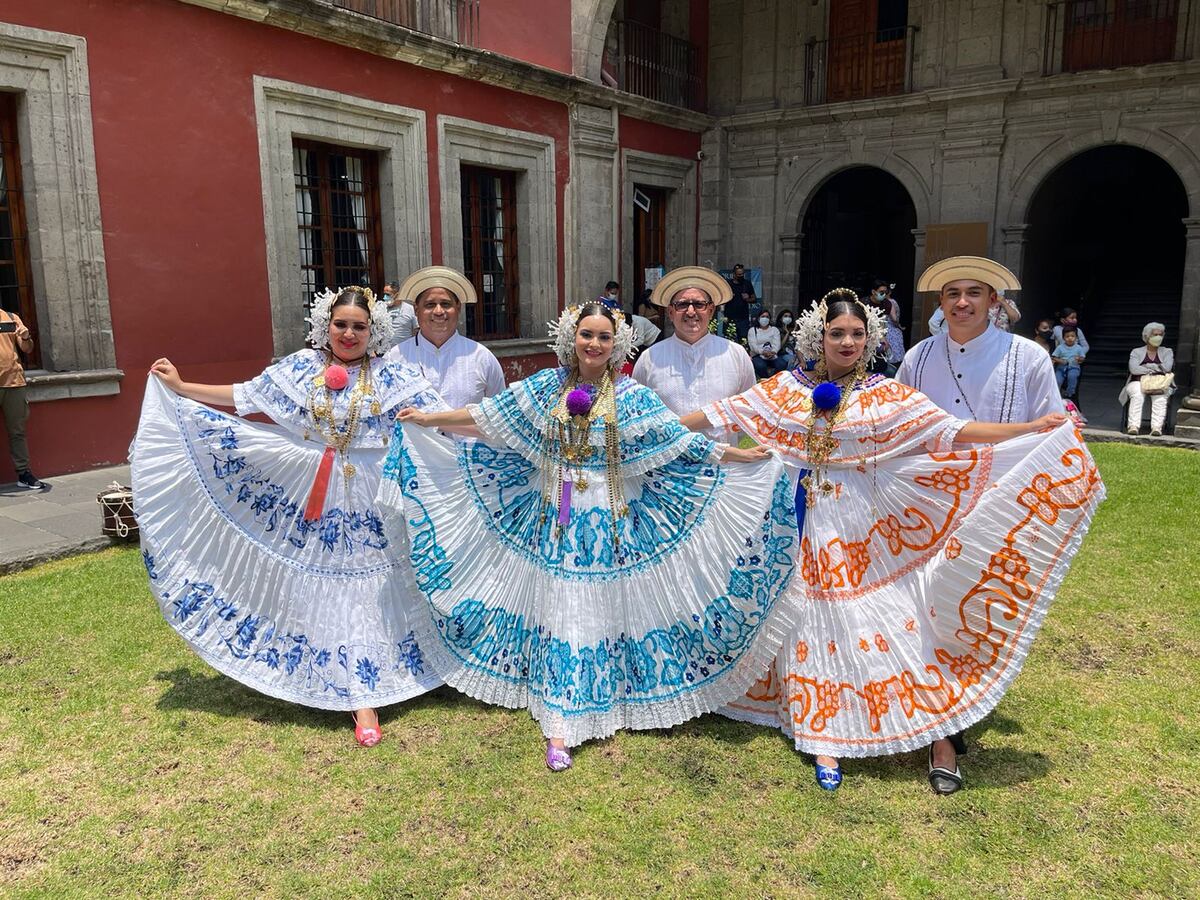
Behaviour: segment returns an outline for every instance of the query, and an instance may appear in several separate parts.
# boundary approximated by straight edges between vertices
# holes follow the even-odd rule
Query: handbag
[[[1140,385],[1143,395],[1151,396],[1165,393],[1169,390],[1174,387],[1174,373],[1168,373],[1164,374],[1149,374],[1140,376]]]

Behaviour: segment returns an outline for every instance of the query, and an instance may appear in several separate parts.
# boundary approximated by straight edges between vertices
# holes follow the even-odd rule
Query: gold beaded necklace
[[[326,382],[325,369],[312,380],[307,402],[311,426],[321,437],[327,446],[336,451],[341,461],[343,474],[347,480],[356,475],[356,468],[344,456],[350,447],[361,419],[363,403],[370,399],[370,415],[379,416],[382,411],[379,401],[375,398],[370,373],[370,361],[368,357],[363,357],[356,382],[350,393],[348,410],[340,428],[335,418],[333,393]],[[326,368],[334,362],[330,354],[326,359]],[[306,430],[305,439],[310,437]]]
[[[611,369],[607,369],[595,388],[596,392],[587,415],[571,415],[567,407],[567,397],[576,388],[589,383],[582,378],[575,367],[561,389],[548,415],[543,440],[542,455],[553,464],[543,468],[543,497],[546,503],[559,509],[557,528],[559,534],[569,521],[571,500],[574,487],[586,492],[589,485],[584,465],[596,450],[589,442],[592,425],[598,420],[604,421],[608,490],[613,542],[619,544],[618,520],[628,513],[620,478],[620,454],[614,381]],[[555,444],[559,449],[561,459],[553,459]]]
[[[817,491],[823,494],[832,494],[836,489],[825,473],[825,465],[832,454],[839,448],[840,440],[832,434],[844,416],[852,394],[866,378],[866,363],[861,357],[852,371],[832,381],[841,388],[838,405],[830,410],[820,410],[813,404],[805,448],[809,463],[812,467],[801,481],[806,491],[806,505],[809,509],[815,504]],[[825,359],[823,353],[812,373],[812,379],[819,384],[828,379]],[[848,384],[842,384],[847,378],[851,379]]]

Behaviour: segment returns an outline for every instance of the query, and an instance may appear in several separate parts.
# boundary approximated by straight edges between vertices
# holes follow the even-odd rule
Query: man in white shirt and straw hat
[[[988,258],[961,255],[939,261],[926,269],[918,281],[917,291],[937,291],[947,330],[923,340],[907,352],[895,378],[918,389],[940,407],[960,419],[995,423],[1024,422],[1064,410],[1049,354],[1032,341],[997,328],[989,319],[989,310],[998,303],[998,291],[1019,291],[1019,280],[1008,268]],[[929,752],[928,775],[932,789],[939,794],[952,794],[964,786],[956,755],[967,752],[961,732],[933,742]]]
[[[649,347],[637,358],[632,377],[655,392],[677,416],[693,412],[713,402],[742,393],[757,382],[749,355],[742,346],[709,332],[709,324],[717,308],[732,299],[732,290],[728,282],[713,270],[696,265],[672,269],[660,279],[651,295],[651,302],[665,309],[674,329],[672,336]],[[710,437],[730,437],[708,433]]]
[[[501,365],[493,353],[481,344],[459,333],[457,329],[463,304],[478,302],[474,285],[462,274],[445,266],[429,266],[414,272],[401,284],[397,293],[402,300],[413,303],[417,320],[417,331],[413,336],[390,349],[384,359],[399,359],[419,368],[451,408],[461,408],[499,393],[506,385]]]

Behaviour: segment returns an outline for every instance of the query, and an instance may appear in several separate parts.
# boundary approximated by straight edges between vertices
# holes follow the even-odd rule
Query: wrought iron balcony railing
[[[1048,4],[1044,40],[1043,75],[1060,73],[1143,65],[1185,59],[1190,2],[1182,0],[1060,0]]]
[[[813,105],[911,93],[913,80],[913,50],[917,25],[869,32],[864,34],[809,41],[805,46],[804,83],[804,104]]]
[[[635,21],[618,20],[616,57],[606,60],[606,73],[619,89],[653,100],[697,111],[703,111],[704,99],[699,61],[700,55],[696,45]]]
[[[467,46],[479,46],[480,0],[331,0],[334,6]]]

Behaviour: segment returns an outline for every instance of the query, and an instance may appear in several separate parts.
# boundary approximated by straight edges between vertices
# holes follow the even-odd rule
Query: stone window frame
[[[664,266],[669,270],[676,267],[696,264],[696,245],[695,240],[697,215],[696,162],[690,159],[624,148],[621,152],[622,216],[630,216],[634,208],[634,184],[641,184],[666,189],[668,193],[666,216],[666,240]],[[626,218],[627,227],[621,228],[621,260],[624,280],[634,283],[634,239],[632,221]]]
[[[43,363],[48,369],[28,372],[30,401],[118,394],[123,373],[117,369],[105,256],[93,132],[87,41],[81,36],[0,22],[0,89],[18,94],[17,122],[33,284]]]
[[[546,351],[545,323],[559,316],[558,275],[557,187],[555,161],[556,139],[546,135],[500,127],[470,119],[441,115],[437,117],[443,264],[461,271],[464,267],[462,228],[461,166],[468,165],[516,171],[516,205],[518,221],[519,335],[516,339],[484,342],[499,356],[523,355]]]
[[[274,356],[281,357],[302,348],[308,328],[295,301],[303,293],[296,216],[297,203],[292,151],[294,137],[337,145],[375,150],[379,156],[379,192],[385,277],[400,279],[431,262],[431,239],[425,111],[419,109],[386,103],[302,84],[255,75],[253,81],[263,193],[264,219]]]

